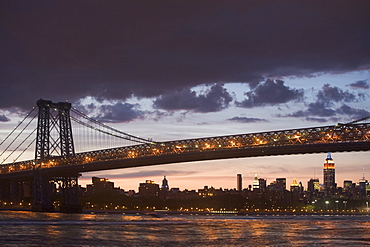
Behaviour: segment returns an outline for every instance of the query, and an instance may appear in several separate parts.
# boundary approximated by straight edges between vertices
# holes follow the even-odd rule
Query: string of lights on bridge
[[[49,161],[39,162],[36,160],[29,160],[4,164],[0,165],[0,174],[5,173],[25,171],[41,168],[47,168],[85,164],[86,165],[99,162],[106,162],[114,160],[121,160],[134,159],[146,157],[172,155],[188,153],[196,153],[208,151],[218,151],[234,149],[252,149],[258,147],[265,147],[288,146],[325,143],[370,142],[370,124],[366,123],[358,124],[359,121],[363,121],[370,118],[370,116],[344,124],[339,124],[332,126],[327,126],[311,128],[295,129],[225,136],[161,142],[154,142],[149,139],[139,138],[136,140],[139,144],[125,146],[78,153],[73,157],[69,158],[54,156],[50,157]],[[77,119],[72,118],[76,123],[112,137],[119,138],[132,141],[133,135],[128,134],[124,136],[127,133],[112,128],[79,112],[79,115],[88,120],[115,132],[109,132],[81,122]]]

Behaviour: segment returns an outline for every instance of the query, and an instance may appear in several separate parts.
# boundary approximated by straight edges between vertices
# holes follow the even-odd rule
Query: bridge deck
[[[276,131],[213,137],[181,140],[147,144],[143,144],[81,153],[77,153],[74,157],[69,158],[59,157],[52,157],[46,162],[40,162],[32,160],[0,165],[0,177],[29,176],[34,169],[42,169],[46,172],[59,173],[82,172],[113,169],[193,161],[274,155],[302,154],[306,153],[366,151],[370,150],[370,124],[364,124],[351,124],[298,129],[282,130]]]

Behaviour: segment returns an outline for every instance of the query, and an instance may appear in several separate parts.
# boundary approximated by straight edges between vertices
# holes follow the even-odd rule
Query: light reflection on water
[[[304,216],[300,215],[278,216],[227,216],[185,215],[105,214],[70,214],[0,211],[0,246],[126,246],[272,246],[319,246],[323,245],[332,246],[361,246],[370,245],[370,216]]]

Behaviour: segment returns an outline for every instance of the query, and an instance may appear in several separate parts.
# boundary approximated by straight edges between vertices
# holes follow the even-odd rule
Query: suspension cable
[[[23,155],[28,148],[36,141],[36,136],[23,151],[16,157],[15,161],[17,161],[19,157]]]
[[[37,107],[33,107],[31,111],[27,114],[21,122],[11,131],[5,139],[2,139],[4,140],[0,143],[0,147],[15,131],[28,117],[36,108]],[[36,115],[35,115],[32,120],[34,119]]]
[[[20,143],[4,160],[0,163],[0,165],[4,163],[16,150],[18,150],[19,147],[26,141],[27,141],[30,136],[34,134],[34,132],[38,129],[36,128]],[[20,155],[14,160],[15,162],[20,156]],[[28,145],[26,149],[29,147],[32,143],[29,145]],[[22,154],[23,154],[25,150],[21,153]],[[36,139],[35,137],[34,140]]]
[[[25,130],[32,122],[35,118],[38,115],[36,114],[28,123],[18,134],[7,147],[0,155],[1,157],[8,149],[18,138]]]
[[[70,109],[75,113],[88,120],[100,126],[118,133],[124,135],[131,137],[132,139],[126,138],[126,140],[135,141],[141,143],[146,143],[150,142],[150,143],[154,142],[154,141],[129,134],[121,131],[109,126],[102,123],[97,120],[90,117],[79,111],[74,108]]]
[[[83,122],[72,116],[70,118],[74,121],[84,126],[99,132],[115,137],[122,139],[128,140],[131,141],[135,141],[141,143],[147,143],[147,142],[135,140],[132,140],[130,137],[122,136],[112,133],[106,131],[95,127],[87,123]]]

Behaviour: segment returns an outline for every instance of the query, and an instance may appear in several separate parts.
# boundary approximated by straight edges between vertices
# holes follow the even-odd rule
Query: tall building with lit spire
[[[298,185],[296,178],[295,179],[294,177],[293,182],[290,187],[290,191],[300,191],[301,189],[301,187],[299,183]]]
[[[168,196],[169,189],[168,180],[167,181],[166,177],[165,175],[162,181],[162,184],[159,192],[159,196],[162,200],[166,200]]]
[[[168,180],[167,180],[165,175],[163,181],[162,179],[162,184],[161,189],[167,191],[169,190]]]
[[[336,188],[335,177],[335,165],[330,152],[327,155],[327,159],[326,157],[323,170],[324,180],[324,188],[327,194],[333,194],[334,189]]]

